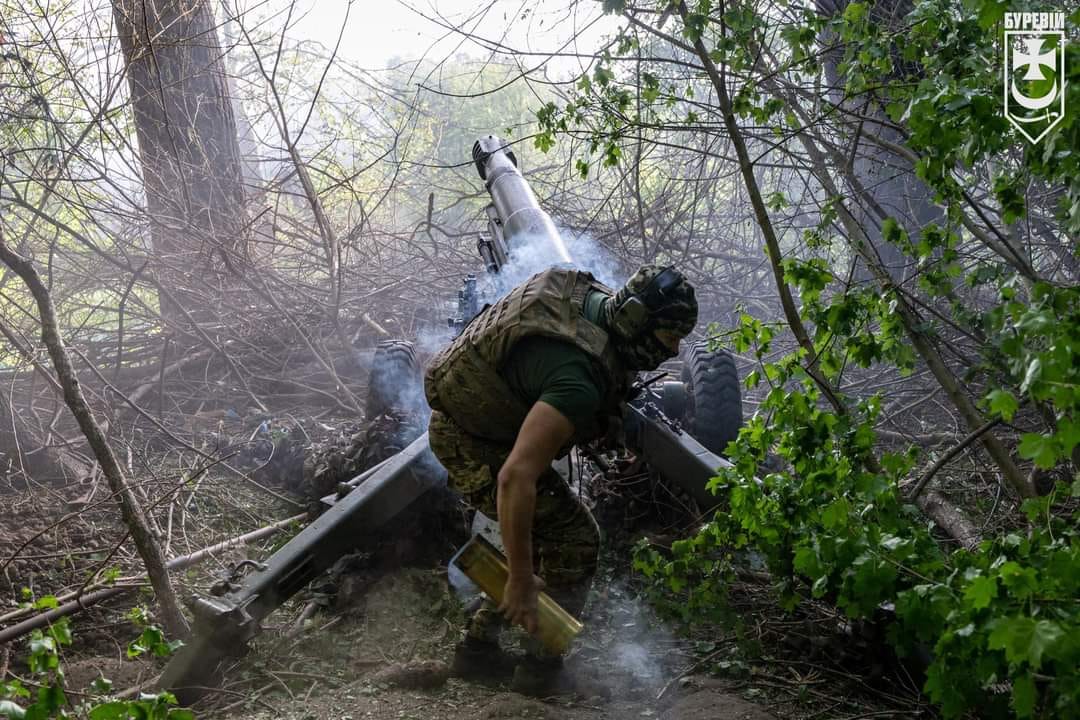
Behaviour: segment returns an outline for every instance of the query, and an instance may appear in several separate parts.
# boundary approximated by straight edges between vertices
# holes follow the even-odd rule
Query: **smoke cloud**
[[[614,289],[621,287],[628,277],[612,253],[587,233],[574,233],[564,229],[559,229],[563,247],[554,247],[546,236],[540,235],[523,239],[518,237],[513,240],[514,249],[510,261],[495,275],[477,272],[478,308],[496,301],[533,275],[553,267],[569,267],[591,272],[600,282]],[[431,357],[454,339],[454,331],[444,324],[421,328],[414,343],[422,357]],[[565,262],[565,252],[572,258],[572,262]]]
[[[601,282],[616,290],[624,283],[627,276],[613,255],[590,235],[586,233],[575,233],[561,228],[559,232],[571,262],[565,262],[562,248],[554,247],[548,237],[542,236],[513,239],[513,253],[509,263],[496,275],[487,275],[483,293],[483,302],[493,302],[533,275],[553,267],[569,267],[589,271]]]
[[[670,678],[674,671],[670,664],[671,650],[680,643],[633,592],[619,582],[607,586],[593,604],[585,621],[586,635],[582,639],[576,663],[580,663],[581,672],[592,676],[591,681],[607,689],[613,697],[655,696]]]

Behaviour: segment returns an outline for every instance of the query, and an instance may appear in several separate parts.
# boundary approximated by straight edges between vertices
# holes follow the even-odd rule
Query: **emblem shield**
[[[1065,36],[1064,29],[1021,29],[1011,30],[1005,29],[1004,84],[1004,108],[1007,119],[1030,143],[1037,143],[1065,116],[1064,66]]]

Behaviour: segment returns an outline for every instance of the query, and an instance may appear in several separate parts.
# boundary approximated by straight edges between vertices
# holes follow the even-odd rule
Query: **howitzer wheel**
[[[417,412],[423,409],[425,404],[421,370],[412,343],[400,340],[387,340],[379,343],[376,348],[369,378],[368,393],[365,411],[369,421],[391,409],[395,409],[408,413]]]
[[[724,455],[724,449],[731,440],[735,439],[742,424],[742,412],[740,383],[733,356],[725,350],[709,350],[706,342],[696,342],[690,345],[682,371],[682,379],[687,387],[686,409],[683,419],[684,426],[695,439],[711,451],[719,455]]]

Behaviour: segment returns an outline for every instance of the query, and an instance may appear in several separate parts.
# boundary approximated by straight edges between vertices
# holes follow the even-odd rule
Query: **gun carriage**
[[[221,659],[237,654],[258,631],[263,619],[356,546],[358,536],[378,529],[431,489],[446,485],[446,473],[429,449],[426,432],[399,453],[352,479],[321,502],[324,512],[263,563],[244,563],[254,569],[234,582],[218,583],[215,595],[195,598],[189,603],[195,615],[193,635],[168,663],[160,685],[173,691],[183,704],[193,702],[213,679]],[[741,426],[741,398],[733,358],[725,351],[711,351],[701,342],[689,345],[679,372],[680,379],[656,383],[638,383],[639,394],[623,405],[623,425],[626,447],[644,460],[666,480],[684,489],[704,511],[717,503],[705,487],[718,467],[730,465],[719,454]],[[514,153],[496,136],[478,139],[471,155],[493,201],[486,208],[488,228],[479,238],[477,248],[489,277],[500,278],[520,253],[538,253],[552,263],[574,263],[551,217],[543,210],[518,167]],[[378,346],[373,363],[368,406],[369,416],[394,406],[410,394],[389,382],[388,378],[421,378],[415,354],[407,343],[391,341]],[[458,296],[457,314],[447,322],[457,333],[482,310],[486,289],[476,276],[466,276]]]

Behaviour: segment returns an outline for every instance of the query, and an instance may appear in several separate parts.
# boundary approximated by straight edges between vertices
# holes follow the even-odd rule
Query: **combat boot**
[[[573,687],[569,677],[565,674],[562,657],[543,658],[527,655],[515,668],[510,687],[513,691],[523,695],[540,698],[572,692]]]
[[[501,649],[497,642],[481,640],[467,635],[455,648],[451,671],[452,676],[485,684],[505,683],[511,680],[518,657]]]

